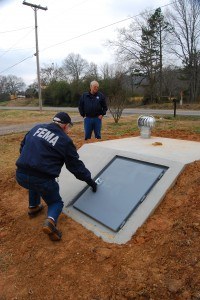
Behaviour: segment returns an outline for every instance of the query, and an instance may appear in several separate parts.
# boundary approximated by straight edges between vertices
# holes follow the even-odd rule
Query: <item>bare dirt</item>
[[[19,146],[22,135],[17,134],[4,137],[8,145],[13,145],[14,157],[10,154],[13,165],[11,170],[5,165],[1,171],[0,185],[1,203],[1,228],[0,295],[1,300],[27,299],[42,300],[61,300],[65,299],[74,300],[82,299],[93,300],[110,300],[137,299],[142,300],[151,299],[196,300],[200,299],[200,160],[187,165],[185,169],[155,212],[136,233],[129,242],[124,245],[110,244],[104,242],[82,226],[63,214],[60,216],[58,227],[63,231],[63,239],[59,242],[52,242],[43,234],[41,227],[46,215],[46,208],[37,218],[29,219],[27,215],[27,192],[15,183],[15,168],[14,163],[16,158],[15,147]],[[173,130],[161,130],[153,135],[189,140],[200,142],[200,135],[191,131]],[[83,143],[82,136],[72,136],[78,149]],[[128,137],[122,134],[117,136],[109,136],[109,139]],[[138,135],[137,131],[129,136]],[[5,148],[3,155],[7,155]]]

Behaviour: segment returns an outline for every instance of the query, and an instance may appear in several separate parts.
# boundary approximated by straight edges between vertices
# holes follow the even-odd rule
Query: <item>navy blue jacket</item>
[[[32,128],[25,136],[21,143],[20,150],[20,155],[16,163],[17,169],[23,173],[35,176],[47,178],[54,178],[58,177],[61,171],[62,166],[65,164],[66,168],[78,179],[86,182],[91,179],[91,175],[90,171],[86,168],[84,164],[79,158],[76,148],[71,139],[58,125],[54,123],[48,124],[39,124]]]
[[[88,117],[97,117],[100,115],[105,115],[107,110],[108,110],[106,102],[105,97],[102,93],[98,91],[98,92],[94,94],[94,95],[89,92],[85,92],[81,97],[79,103],[79,111],[81,116],[83,117],[87,116]]]

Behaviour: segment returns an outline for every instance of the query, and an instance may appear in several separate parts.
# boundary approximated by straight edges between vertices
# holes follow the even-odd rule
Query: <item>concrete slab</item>
[[[96,179],[103,168],[116,156],[120,156],[169,167],[163,176],[153,188],[144,201],[129,218],[125,224],[118,232],[114,232],[87,216],[83,213],[73,208],[73,203],[77,197],[87,185],[85,183],[78,180],[63,166],[59,181],[60,189],[62,198],[65,204],[63,212],[73,219],[78,222],[98,236],[102,238],[105,242],[122,244],[129,241],[138,228],[143,224],[161,202],[167,192],[173,185],[186,164],[200,159],[200,143],[181,140],[153,137],[149,139],[144,139],[140,137],[129,138],[98,142],[90,144],[86,144],[79,149],[80,158],[91,172],[94,179]],[[119,174],[120,177],[120,169]]]
[[[133,138],[126,138],[118,140],[114,140],[101,142],[99,144],[100,147],[105,147],[113,149],[126,150],[133,152],[151,156],[154,157],[158,157],[173,160],[171,161],[181,162],[185,164],[195,161],[200,159],[200,143],[191,141],[173,139],[158,137],[153,137],[146,139],[139,137],[135,137]]]

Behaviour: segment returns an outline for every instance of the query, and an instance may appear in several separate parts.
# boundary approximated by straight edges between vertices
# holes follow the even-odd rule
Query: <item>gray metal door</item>
[[[98,183],[98,189],[96,193],[93,193],[89,187],[83,190],[77,197],[74,202],[73,207],[84,213],[109,228],[115,232],[122,228],[128,218],[138,206],[139,204],[143,202],[147,195],[155,184],[163,175],[168,168],[164,166],[154,164],[127,158],[118,156],[116,156],[98,175],[96,179]]]

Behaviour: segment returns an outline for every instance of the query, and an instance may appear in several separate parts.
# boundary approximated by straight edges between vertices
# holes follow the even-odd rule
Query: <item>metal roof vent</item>
[[[140,130],[140,134],[142,138],[150,138],[151,136],[151,130],[155,125],[155,118],[152,116],[144,116],[142,115],[138,118],[137,123],[138,127]]]

